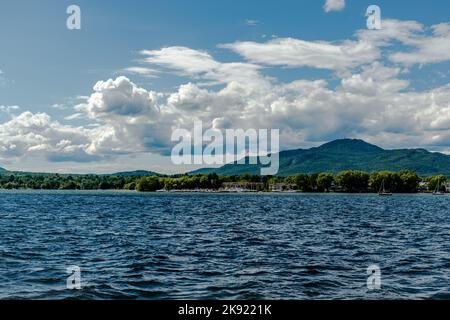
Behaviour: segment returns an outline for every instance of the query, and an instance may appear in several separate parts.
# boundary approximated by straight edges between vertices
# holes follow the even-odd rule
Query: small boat
[[[441,187],[440,182],[440,181],[439,179],[435,190],[433,193],[433,195],[444,195],[447,193],[443,191],[442,191],[440,187]]]
[[[391,196],[394,195],[390,192],[387,192],[385,189],[385,179],[383,179],[381,186],[378,193],[380,197],[381,196]]]

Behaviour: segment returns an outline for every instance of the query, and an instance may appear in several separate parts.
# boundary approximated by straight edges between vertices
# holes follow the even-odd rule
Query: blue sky
[[[170,149],[170,129],[187,123],[185,119],[200,119],[216,123],[225,120],[238,127],[277,128],[282,130],[282,148],[311,147],[335,138],[349,137],[363,138],[387,148],[406,147],[425,147],[431,150],[450,152],[449,80],[450,55],[448,17],[450,2],[444,0],[424,1],[382,1],[346,0],[345,6],[328,12],[324,8],[325,0],[285,1],[180,1],[118,1],[114,0],[66,1],[2,1],[0,12],[0,138],[0,165],[8,168],[41,171],[109,172],[114,170],[151,169],[166,172],[176,172],[190,169],[173,166],[166,156]],[[382,37],[373,36],[379,31],[366,29],[365,10],[371,4],[379,4],[386,26]],[[81,8],[82,30],[68,30],[66,8],[74,3]],[[128,99],[119,101],[127,107],[125,113],[115,114],[116,98],[123,93]],[[342,56],[333,57],[333,50],[344,51]],[[153,102],[142,105],[143,97]],[[119,90],[131,90],[131,96]],[[102,81],[95,91],[94,84]]]

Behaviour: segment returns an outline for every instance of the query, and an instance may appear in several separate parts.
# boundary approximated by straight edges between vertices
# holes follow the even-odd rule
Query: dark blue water
[[[74,298],[93,299],[406,299],[450,298],[450,196],[434,197],[430,195],[399,195],[384,198],[373,195],[255,194],[149,194],[101,192],[12,192],[0,191],[0,298],[53,299]],[[67,290],[66,285],[66,267],[77,264],[81,269],[82,290]],[[373,292],[367,289],[367,266],[377,264],[381,269],[381,289]]]

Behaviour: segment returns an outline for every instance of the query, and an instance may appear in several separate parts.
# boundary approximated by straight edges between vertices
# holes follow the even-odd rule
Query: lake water
[[[141,194],[130,192],[82,192],[0,191],[0,298],[53,299],[73,298],[90,299],[381,299],[450,299],[450,196],[412,195],[396,195],[391,198],[374,195],[316,194]],[[367,267],[373,263],[381,267],[381,290],[371,291],[367,287]],[[73,265],[81,267],[81,290],[66,289],[67,267]]]

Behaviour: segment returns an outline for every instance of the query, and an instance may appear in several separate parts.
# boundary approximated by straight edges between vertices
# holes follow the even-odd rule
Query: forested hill
[[[141,170],[137,170],[135,171],[118,172],[111,175],[115,176],[130,177],[149,176],[156,176],[161,175],[157,173],[152,171]]]
[[[377,171],[399,171],[403,169],[408,169],[416,172],[422,176],[426,176],[443,174],[450,177],[450,156],[440,153],[433,153],[423,149],[408,149],[386,150],[361,140],[351,139],[342,139],[330,142],[321,146],[309,149],[300,149],[280,152],[280,167],[278,175],[284,176],[293,175],[300,173],[305,173],[309,174],[321,172],[337,173],[344,170],[358,170],[370,172]],[[260,165],[245,165],[229,164],[217,169],[202,169],[194,171],[190,174],[205,173],[210,173],[214,172],[221,175],[260,174]]]
[[[386,150],[361,140],[351,139],[342,139],[333,141],[312,149],[300,149],[280,152],[280,167],[278,175],[283,176],[296,175],[300,173],[310,174],[323,172],[336,173],[347,170],[357,170],[369,172],[392,171],[398,171],[406,169],[416,172],[419,176],[429,176],[444,175],[450,178],[450,155],[430,152],[424,149],[406,149]],[[260,165],[247,165],[229,164],[220,168],[212,169],[202,169],[191,172],[190,174],[204,174],[215,173],[219,175],[230,176],[247,174],[260,175]],[[138,170],[140,171],[120,172],[109,175],[112,176],[121,177],[160,176],[157,172]],[[0,174],[33,175],[48,175],[43,173],[11,172],[0,167]]]

